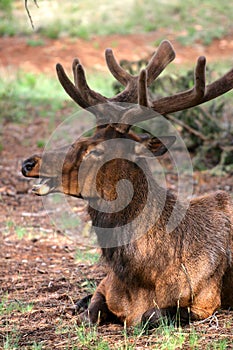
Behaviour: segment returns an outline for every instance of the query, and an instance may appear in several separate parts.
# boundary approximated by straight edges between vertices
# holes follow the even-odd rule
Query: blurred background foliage
[[[189,151],[194,155],[193,160],[193,165],[196,170],[201,170],[212,169],[212,173],[216,175],[222,171],[233,172],[233,117],[232,98],[229,93],[228,98],[224,97],[220,99],[216,99],[202,105],[166,116],[171,122],[176,124]],[[150,87],[150,96],[153,100],[160,97],[165,97],[174,94],[175,91],[184,91],[192,88],[194,83],[194,71],[190,69],[178,74],[175,72],[165,73],[154,82]],[[135,75],[148,64],[148,60],[141,60],[137,62],[122,60],[120,65],[132,74]],[[214,81],[216,73],[214,69],[206,68],[206,81]],[[122,92],[122,86],[117,82],[113,82],[113,88],[116,94]]]
[[[37,0],[38,8],[33,0],[28,0],[27,4],[34,22],[36,31],[50,38],[57,38],[62,36],[79,37],[86,39],[90,38],[94,34],[98,35],[123,34],[154,31],[161,28],[169,28],[172,32],[177,33],[177,38],[183,45],[189,45],[198,40],[207,45],[215,38],[220,38],[232,31],[233,16],[232,5],[228,0],[223,0],[220,2],[216,0],[189,0],[185,1],[179,0],[125,0],[124,3],[117,1],[100,0],[96,3],[90,0],[73,1],[69,0],[64,1],[60,0]],[[31,29],[28,25],[28,19],[24,7],[24,1],[12,0],[0,0],[0,7],[1,14],[0,35],[31,34]]]

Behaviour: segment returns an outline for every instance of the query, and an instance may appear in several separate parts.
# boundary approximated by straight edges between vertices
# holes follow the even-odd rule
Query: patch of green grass
[[[7,72],[0,72],[0,120],[20,122],[31,119],[31,114],[40,115],[40,110],[46,110],[46,116],[48,117],[52,116],[55,112],[61,109],[64,101],[67,97],[64,91],[60,86],[59,82],[55,79],[50,78],[44,75],[36,75],[32,73],[27,73],[20,71],[14,75],[9,77]]]
[[[98,92],[107,97],[112,97],[114,94],[113,86],[112,85],[115,80],[111,73],[106,74],[102,74],[99,72],[92,72],[89,74],[87,74],[87,80],[90,87],[92,89]]]
[[[200,336],[196,332],[195,330],[192,331],[191,329],[189,336],[189,344],[191,349],[197,349],[199,338],[200,340]]]
[[[9,315],[13,312],[26,313],[32,311],[33,307],[33,304],[31,303],[27,304],[20,301],[19,300],[9,301],[7,295],[3,296],[0,303],[0,315]]]
[[[83,324],[81,325],[68,328],[61,325],[58,333],[68,336],[68,334],[72,334],[76,333],[77,337],[75,339],[75,343],[70,336],[69,345],[71,349],[86,349],[109,350],[107,349],[116,350],[133,350],[145,348],[167,350],[171,350],[182,349],[184,346],[193,350],[203,348],[201,343],[198,342],[202,339],[202,334],[196,334],[192,328],[189,330],[185,330],[181,328],[175,328],[171,326],[167,326],[163,325],[149,333],[142,327],[126,328],[126,325],[120,334],[120,330],[114,343],[107,337],[103,337],[98,331],[98,327],[91,325]],[[215,342],[211,342],[211,347],[204,347],[207,349],[212,349],[225,350],[230,343],[224,339]]]
[[[38,75],[32,73],[20,71],[12,75],[6,71],[0,71],[0,121],[12,121],[16,122],[31,121],[35,116],[44,117],[49,117],[53,122],[54,118],[54,114],[62,109],[65,101],[72,101],[63,89],[57,79],[42,74]],[[113,94],[112,82],[114,78],[109,74],[108,76],[95,72],[97,73],[88,74],[88,83],[90,84],[91,88],[107,96],[107,97]],[[44,147],[44,140],[39,141],[40,147]],[[74,110],[77,110],[78,106],[72,103],[70,104],[74,106]]]
[[[100,45],[98,41],[94,41],[93,44],[93,46],[97,51],[100,47]]]
[[[3,350],[12,350],[19,349],[19,334],[18,336],[16,330],[14,333],[12,332],[4,337],[3,338]]]
[[[7,222],[6,220],[6,225],[8,229],[9,229],[13,228],[15,224],[14,225],[14,221],[10,220],[8,220]]]
[[[47,2],[39,1],[39,9],[34,5],[33,1],[29,1],[30,13],[37,31],[50,38],[55,39],[61,36],[79,37],[88,40],[94,35],[123,34],[154,31],[163,28],[177,34],[178,38],[182,44],[189,45],[195,42],[200,41],[207,45],[215,38],[220,38],[226,34],[231,33],[232,29],[233,13],[231,6],[231,2],[224,0],[220,2],[216,0],[188,0],[184,2],[180,0],[148,0],[144,1],[138,0],[125,0],[123,7],[121,2],[115,1],[101,0],[95,3],[90,0],[75,2],[70,0],[63,2],[55,0],[52,2]],[[0,28],[0,35],[13,35],[17,33],[33,33],[29,23],[25,27],[25,10],[18,0],[13,2],[9,1],[11,5],[10,11],[12,15],[4,22],[4,18],[2,18]],[[14,20],[16,15],[17,21]]]
[[[40,31],[41,34],[51,39],[56,39],[58,38],[61,31],[61,25],[58,20],[57,21],[53,21],[53,22],[50,26],[49,24],[46,26],[41,28]]]
[[[23,239],[27,234],[27,232],[26,228],[18,226],[15,227],[15,232],[17,236],[18,239]]]
[[[212,343],[207,345],[206,348],[208,350],[226,350],[231,348],[229,346],[233,343],[231,343],[226,339],[222,339],[214,341]]]
[[[26,227],[17,225],[14,221],[10,220],[7,220],[5,224],[5,228],[2,230],[2,234],[6,236],[10,234],[10,235],[14,235],[14,237],[18,240],[26,239],[27,240],[31,240],[35,238],[38,238],[38,234],[39,236],[44,236],[48,234],[42,230],[44,229],[40,229],[39,234],[38,231],[31,227]]]
[[[93,250],[85,250],[77,249],[76,251],[75,258],[78,262],[83,263],[96,264],[94,263],[98,262],[100,256],[99,253],[92,249]]]
[[[0,16],[0,36],[13,36],[17,34],[17,26],[12,20],[5,18],[1,18]]]
[[[17,24],[13,17],[13,0],[1,0],[0,3],[0,36],[13,36],[17,34]]]
[[[46,144],[46,141],[44,140],[38,140],[37,143],[37,147],[42,148],[44,148]]]
[[[27,41],[27,45],[31,46],[32,47],[36,47],[45,45],[44,44],[44,40],[40,39],[35,39],[31,38],[33,39],[28,39]]]
[[[89,31],[88,27],[84,26],[78,26],[74,24],[74,26],[69,26],[69,28],[67,30],[68,35],[71,37],[77,37],[81,38],[85,40],[89,40],[91,35],[90,31]]]
[[[0,3],[0,10],[1,10],[7,13],[11,13],[12,9],[13,0],[1,0]]]
[[[34,342],[32,345],[31,350],[42,350],[43,349],[43,345],[42,344],[38,344]]]
[[[77,228],[80,224],[80,218],[78,216],[74,215],[70,215],[69,213],[65,212],[64,212],[60,214],[60,218],[59,223],[62,230],[71,230]]]
[[[66,337],[67,341],[65,349],[79,350],[79,349],[102,350],[110,350],[115,349],[108,342],[108,340],[105,340],[102,335],[98,331],[98,327],[96,326],[86,324],[82,324],[78,326],[77,325],[63,326],[61,323],[56,330],[56,334],[61,334]],[[120,348],[117,349],[120,350]]]
[[[76,328],[76,333],[78,338],[79,346],[81,346],[81,348],[93,349],[98,350],[110,350],[110,348],[108,342],[103,340],[103,338],[98,334],[98,330],[97,327],[91,326],[93,327],[86,327],[84,324]]]
[[[178,37],[178,39],[182,44],[187,45],[191,45],[195,42],[201,42],[206,45],[208,45],[215,39],[219,39],[231,31],[232,27],[230,23],[232,20],[232,15],[228,16],[227,14],[230,10],[229,3],[225,2],[220,5],[220,3],[216,1],[207,0],[203,1],[199,0],[198,1],[190,0],[186,2],[178,5],[172,10],[175,10],[173,18],[177,18],[177,24],[173,23],[175,31],[181,33]]]

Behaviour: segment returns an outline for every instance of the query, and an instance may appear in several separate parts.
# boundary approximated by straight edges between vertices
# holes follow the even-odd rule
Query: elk
[[[166,153],[175,141],[174,135],[155,137],[149,134],[137,134],[130,129],[135,122],[155,117],[155,112],[163,115],[196,106],[219,96],[233,88],[233,69],[213,83],[205,85],[205,57],[199,57],[195,68],[194,87],[190,90],[152,101],[149,96],[148,87],[175,57],[175,52],[169,41],[163,41],[144,70],[143,68],[138,76],[131,75],[120,66],[115,58],[111,49],[106,49],[106,62],[111,73],[126,89],[110,99],[90,89],[87,83],[84,70],[78,59],[73,62],[74,83],[68,78],[61,64],[56,65],[58,77],[62,86],[68,94],[78,105],[94,114],[97,120],[97,125],[93,135],[81,138],[65,148],[49,151],[43,155],[34,155],[24,161],[22,167],[23,176],[40,179],[40,183],[32,188],[36,195],[45,195],[55,192],[62,192],[67,195],[87,199],[88,209],[108,269],[106,277],[101,282],[92,296],[87,296],[77,303],[78,321],[91,323],[124,322],[129,326],[144,322],[156,327],[163,317],[173,320],[179,315],[179,319],[184,323],[209,317],[221,306],[233,306],[233,269],[231,261],[232,239],[232,209],[229,196],[226,192],[220,191],[192,199],[184,216],[172,231],[167,231],[167,224],[173,210],[178,219],[185,203],[178,200],[174,193],[158,184],[151,174],[149,163],[150,157],[158,157]],[[108,141],[119,140],[118,146],[114,148],[114,157],[110,158],[105,157],[109,150]],[[104,210],[98,203],[102,201],[110,207],[109,211]],[[130,154],[129,158],[125,157],[125,153]]]

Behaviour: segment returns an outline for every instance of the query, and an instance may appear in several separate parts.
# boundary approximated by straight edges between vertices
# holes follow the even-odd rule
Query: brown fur
[[[99,242],[102,247],[102,253],[109,269],[106,278],[101,282],[92,298],[89,308],[78,317],[82,320],[88,318],[95,324],[99,319],[103,322],[110,320],[125,322],[129,325],[136,324],[144,318],[150,318],[157,308],[165,313],[169,310],[179,308],[183,310],[189,308],[190,312],[185,318],[200,319],[208,317],[221,306],[221,291],[224,306],[233,306],[233,299],[229,282],[233,287],[230,242],[231,238],[230,201],[228,194],[221,191],[191,200],[190,204],[185,216],[176,229],[171,232],[165,230],[175,204],[177,211],[175,217],[179,217],[183,207],[182,203],[177,203],[177,198],[170,192],[159,186],[154,180],[147,165],[147,161],[142,158],[140,163],[144,171],[132,162],[120,158],[120,150],[117,158],[104,164],[98,174],[97,181],[97,190],[105,200],[114,201],[117,197],[116,186],[119,180],[126,178],[134,185],[134,194],[132,200],[125,209],[114,213],[106,213],[98,211],[92,208],[92,200],[96,200],[93,194],[93,171],[98,164],[96,158],[91,155],[90,151],[109,138],[119,137],[118,132],[108,126],[90,138],[75,143],[67,152],[62,172],[62,178],[57,190],[61,188],[64,193],[89,198],[90,205],[88,210],[97,234]],[[43,167],[43,158],[38,161],[39,156],[34,157],[36,164],[31,172],[26,176],[34,176],[39,162],[42,178],[44,169],[44,176],[56,177],[56,169],[59,159],[59,151],[45,155]],[[148,178],[150,183],[150,189],[153,193],[151,203],[138,224],[136,232],[130,230],[133,225],[133,221],[141,212],[148,198]],[[123,227],[119,236],[114,235],[114,229],[111,236],[103,234],[102,227],[114,228],[119,226]],[[77,174],[81,160],[85,163],[85,175],[81,184],[77,183]],[[135,140],[136,136],[131,133],[123,137]],[[130,237],[130,241],[125,246],[124,237]],[[111,242],[117,242],[117,246],[111,247]],[[129,224],[125,230],[122,225]],[[222,279],[224,275],[224,284],[222,289]],[[158,214],[158,221],[153,220]],[[137,136],[139,143],[141,137]]]

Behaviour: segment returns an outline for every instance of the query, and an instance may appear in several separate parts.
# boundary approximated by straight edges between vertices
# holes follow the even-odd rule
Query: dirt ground
[[[22,177],[20,170],[22,160],[34,153],[42,151],[36,146],[36,140],[45,137],[49,121],[44,118],[37,118],[33,124],[27,123],[23,124],[7,123],[2,126],[1,134],[3,147],[0,164],[0,274],[0,349],[16,349],[37,349],[34,344],[40,344],[39,349],[98,349],[98,340],[94,340],[92,344],[80,345],[80,334],[74,331],[75,319],[69,310],[73,303],[88,293],[90,284],[99,282],[104,275],[104,269],[101,263],[92,264],[75,259],[77,246],[71,238],[66,236],[66,232],[53,225],[43,206],[41,198],[33,196],[30,191],[33,182]],[[103,52],[105,48],[113,46],[118,58],[138,59],[149,55],[156,48],[152,45],[158,38],[158,33],[144,35],[114,36],[103,38],[95,38],[91,41],[64,39],[54,40],[44,39],[44,45],[39,47],[28,46],[26,38],[0,38],[0,64],[3,69],[22,69],[39,73],[54,74],[54,65],[59,61],[69,68],[74,56],[78,55],[84,65],[89,68],[105,70]],[[220,310],[215,318],[192,326],[200,336],[198,343],[199,349],[214,348],[215,343],[226,339],[227,349],[233,349],[233,312],[228,310]],[[193,62],[198,55],[206,55],[209,61],[221,59],[232,59],[233,41],[231,37],[218,41],[207,47],[196,45],[191,48],[181,47],[169,33],[161,33],[173,41],[177,54],[176,64],[180,64]],[[194,194],[202,194],[222,188],[232,194],[233,188],[232,173],[221,177],[212,177],[206,173],[194,173]],[[110,325],[98,327],[97,339],[101,337],[109,343],[111,348],[126,349],[126,337],[121,326]],[[157,335],[135,337],[130,329],[127,338],[128,344],[135,345],[137,349],[162,349],[161,340]],[[89,221],[85,209],[85,204],[77,199],[75,206],[80,219],[80,235]],[[191,327],[182,330],[185,337],[189,337]],[[85,253],[86,245],[79,244],[78,248]],[[55,119],[58,125],[60,121],[59,113]],[[96,254],[99,249],[92,249],[91,253]],[[189,350],[189,345],[182,347]],[[10,345],[6,347],[7,338]]]
[[[43,38],[43,46],[37,46],[29,45],[29,40],[24,37],[0,38],[0,65],[3,67],[20,68],[26,71],[30,71],[39,73],[42,72],[53,75],[55,71],[54,68],[56,63],[59,62],[63,64],[65,68],[70,69],[71,63],[74,57],[78,57],[83,65],[89,69],[106,70],[106,65],[104,59],[104,50],[109,47],[113,49],[118,59],[127,59],[133,61],[148,57],[155,50],[162,38],[170,40],[174,46],[176,53],[176,57],[175,64],[182,65],[189,63],[194,64],[198,56],[205,55],[207,59],[207,63],[220,60],[232,60],[233,42],[233,36],[231,35],[220,40],[214,40],[211,45],[205,46],[200,43],[196,43],[191,47],[182,47],[175,39],[175,35],[167,31],[160,31],[144,34],[136,34],[120,36],[118,35],[111,35],[104,37],[93,37],[89,42],[78,38],[72,39],[66,38],[54,40]],[[32,41],[37,42],[42,40],[35,35]]]

